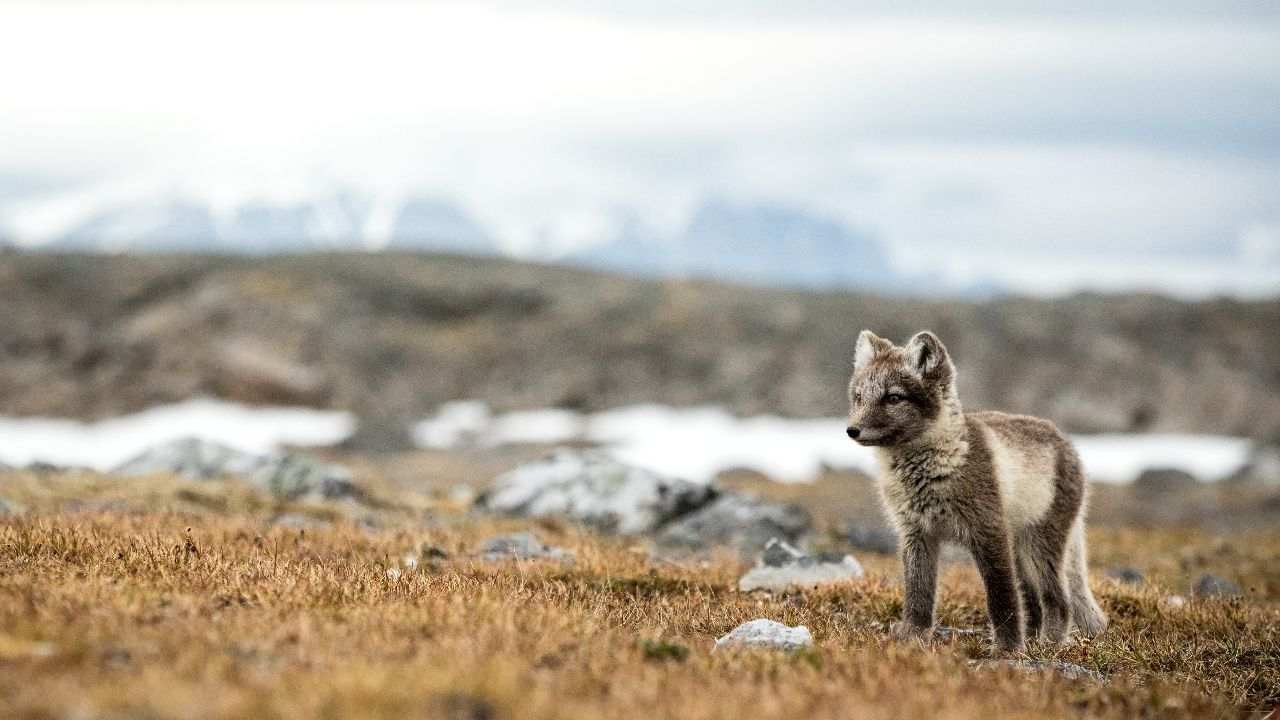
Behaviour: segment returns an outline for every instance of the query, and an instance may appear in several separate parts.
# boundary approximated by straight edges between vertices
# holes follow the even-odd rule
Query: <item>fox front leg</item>
[[[890,634],[897,639],[916,639],[926,643],[932,635],[936,597],[938,556],[940,543],[936,538],[920,533],[906,533],[903,538],[902,556],[905,582],[904,613],[901,621],[894,624]]]

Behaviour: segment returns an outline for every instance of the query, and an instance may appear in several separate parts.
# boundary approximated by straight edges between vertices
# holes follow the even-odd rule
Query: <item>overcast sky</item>
[[[545,256],[601,240],[627,215],[661,228],[681,226],[695,205],[708,198],[784,203],[833,216],[885,243],[896,263],[962,277],[993,276],[1015,288],[1033,291],[1154,286],[1187,294],[1280,292],[1280,3],[1064,3],[897,3],[653,2],[544,1],[477,4],[70,3],[0,4],[0,231],[34,243],[89,207],[176,193],[230,206],[250,198],[286,200],[345,189],[385,200],[424,194],[456,200],[516,252]]]

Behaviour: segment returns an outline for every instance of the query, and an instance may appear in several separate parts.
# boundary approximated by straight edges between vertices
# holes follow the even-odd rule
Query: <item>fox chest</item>
[[[882,474],[880,489],[881,498],[891,520],[900,532],[904,529],[910,527],[953,534],[948,531],[956,526],[958,519],[953,495],[954,483],[946,478],[904,476],[900,473],[888,472]]]

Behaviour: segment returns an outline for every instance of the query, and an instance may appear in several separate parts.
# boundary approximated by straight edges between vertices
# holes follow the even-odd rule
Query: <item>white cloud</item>
[[[73,199],[117,197],[122,187],[197,195],[228,207],[248,197],[291,199],[346,186],[378,199],[420,193],[456,198],[516,251],[559,250],[585,243],[626,213],[671,226],[706,194],[782,200],[833,213],[888,242],[902,261],[956,260],[955,249],[1004,253],[1115,249],[1137,252],[1206,251],[1235,242],[1244,227],[1268,227],[1280,219],[1280,140],[1280,25],[1244,2],[1237,21],[1203,17],[1185,2],[1116,16],[1100,6],[1056,11],[1052,22],[1026,16],[1010,3],[964,18],[951,11],[911,16],[874,3],[850,13],[828,4],[781,14],[758,4],[740,14],[717,2],[663,19],[617,6],[409,4],[99,4],[0,5],[0,67],[21,69],[0,74],[0,175],[71,175],[84,183]],[[65,196],[0,204],[0,220],[18,234],[45,232],[67,218]]]

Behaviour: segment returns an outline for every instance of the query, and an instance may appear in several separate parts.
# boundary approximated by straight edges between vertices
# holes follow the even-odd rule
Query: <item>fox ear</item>
[[[918,377],[934,374],[939,368],[950,367],[950,360],[946,349],[938,338],[932,332],[924,331],[915,335],[909,342],[905,348],[908,370]]]
[[[863,365],[873,359],[877,351],[888,345],[886,341],[878,337],[869,330],[864,330],[859,334],[856,345],[854,361],[855,367]]]

